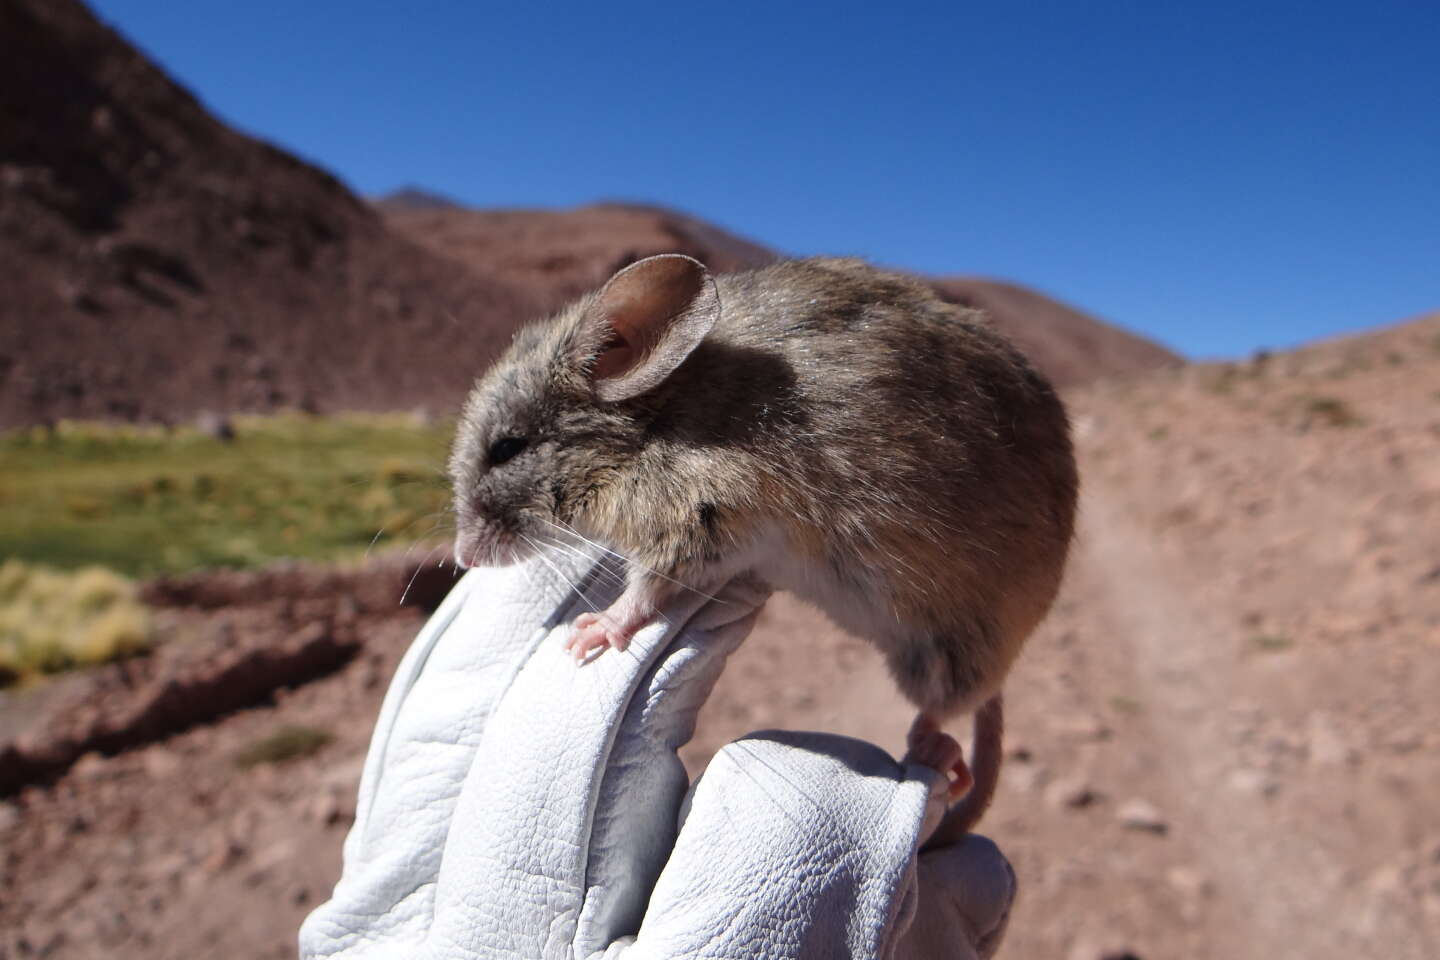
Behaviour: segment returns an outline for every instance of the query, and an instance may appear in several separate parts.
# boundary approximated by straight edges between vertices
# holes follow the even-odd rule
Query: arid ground
[[[1014,861],[1024,888],[1005,954],[1017,957],[1435,957],[1440,942],[1440,705],[1440,363],[1440,317],[1240,364],[1195,366],[1071,391],[1084,480],[1083,522],[1067,583],[1054,614],[1034,639],[1010,683],[1010,741],[1002,792],[984,826]],[[289,956],[297,923],[334,883],[365,742],[387,679],[423,613],[391,603],[403,586],[404,567],[380,563],[348,578],[298,570],[173,581],[156,600],[194,624],[193,650],[334,638],[358,647],[340,667],[258,705],[109,756],[89,751],[51,785],[27,787],[0,806],[4,845],[0,914],[8,956]],[[774,726],[838,730],[898,748],[908,715],[869,649],[780,596],[724,674],[686,758],[698,769],[717,745],[750,730]],[[239,769],[236,754],[286,724],[328,730],[335,739],[306,759]],[[116,703],[184,680],[179,668],[128,685],[76,677],[51,702]]]

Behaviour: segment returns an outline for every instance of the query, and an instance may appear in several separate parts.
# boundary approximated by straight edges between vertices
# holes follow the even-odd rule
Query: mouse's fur
[[[922,710],[941,718],[972,711],[997,693],[1018,651],[1055,597],[1073,531],[1077,481],[1066,416],[1054,391],[1017,351],[976,313],[944,302],[917,280],[846,259],[797,260],[713,279],[688,257],[643,260],[550,320],[523,329],[500,361],[478,382],[464,408],[451,460],[461,561],[501,562],[567,538],[558,523],[633,558],[632,580],[661,600],[673,580],[705,590],[745,570],[816,603],[841,625],[878,645],[903,693]],[[504,437],[525,437],[526,447],[498,467],[489,463],[492,446]]]

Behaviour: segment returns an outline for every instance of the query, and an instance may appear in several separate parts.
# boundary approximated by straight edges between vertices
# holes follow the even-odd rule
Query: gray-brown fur
[[[977,314],[940,301],[926,286],[853,259],[795,260],[715,279],[719,313],[704,340],[654,389],[618,403],[597,402],[588,371],[605,337],[595,329],[595,295],[520,333],[509,351],[477,385],[462,416],[451,462],[462,545],[468,526],[519,532],[542,544],[560,539],[538,516],[571,525],[667,577],[704,589],[727,557],[747,555],[779,529],[786,562],[759,562],[759,574],[820,604],[835,620],[878,643],[902,691],[923,710],[942,717],[973,709],[997,691],[1017,652],[1054,599],[1072,534],[1077,481],[1065,413],[1050,385]],[[488,470],[485,455],[498,436],[529,436],[529,446],[506,465]]]

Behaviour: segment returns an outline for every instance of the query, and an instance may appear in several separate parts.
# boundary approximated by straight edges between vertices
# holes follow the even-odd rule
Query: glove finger
[[[913,888],[915,844],[929,789],[928,778],[917,777],[874,744],[828,734],[771,731],[752,735],[722,748],[696,786],[670,859],[655,886],[639,934],[623,953],[626,958],[818,958],[883,956]]]
[[[728,653],[748,629],[760,589],[742,584],[713,598],[691,593],[680,597],[664,611],[665,618],[640,630],[624,652],[611,651],[585,666],[577,666],[562,647],[569,623],[557,624],[518,670],[486,723],[455,807],[438,878],[429,948],[431,955],[501,957],[570,956],[594,875],[596,903],[586,913],[586,940],[602,939],[638,920],[638,912],[673,836],[675,811],[686,782],[673,748],[688,738],[698,708]],[[691,621],[719,625],[690,633]]]
[[[690,784],[677,752],[693,736],[696,716],[711,693],[727,659],[751,630],[770,588],[746,579],[729,583],[690,617],[642,678],[620,723],[600,786],[591,833],[584,902],[576,931],[575,954],[584,957],[604,950],[609,943],[638,929],[654,883],[669,858],[676,833],[678,808]]]
[[[971,834],[954,845],[926,851],[917,860],[918,903],[914,918],[898,945],[894,960],[939,960],[943,958],[988,958],[994,955],[1004,935],[1017,888],[1014,870],[996,845],[986,837]]]
[[[469,571],[423,628],[402,660],[382,706],[362,776],[356,820],[345,842],[343,873],[331,899],[311,913],[300,932],[301,956],[332,956],[353,949],[367,949],[379,940],[418,945],[430,928],[437,880],[456,805],[487,721],[519,669],[554,624],[572,615],[576,598],[570,583],[582,583],[593,558],[572,558]]]

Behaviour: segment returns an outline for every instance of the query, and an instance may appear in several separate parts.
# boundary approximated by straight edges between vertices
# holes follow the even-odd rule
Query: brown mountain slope
[[[1122,376],[1178,365],[1181,361],[1177,355],[1153,342],[1106,324],[1066,304],[1024,287],[999,281],[969,277],[949,277],[933,280],[933,286],[949,301],[980,309],[1060,386],[1070,386],[1112,376]]]
[[[508,287],[435,257],[389,231],[376,213],[330,175],[226,126],[76,0],[0,0],[0,320],[0,426],[78,416],[166,418],[204,409],[264,409],[280,405],[372,408],[448,401],[489,353],[493,318],[520,316],[533,308]]]
[[[390,224],[419,244],[470,267],[492,270],[543,304],[545,310],[553,310],[599,285],[620,267],[650,254],[677,251],[695,257],[717,272],[741,270],[775,260],[776,255],[760,245],[739,238],[689,216],[664,209],[638,205],[602,204],[567,210],[489,210],[417,205],[404,200],[382,200],[379,204]]]
[[[773,252],[687,215],[652,207],[612,204],[567,211],[469,211],[412,191],[383,204],[384,218],[326,173],[218,122],[201,104],[75,0],[0,0],[0,288],[0,427],[75,417],[175,420],[206,410],[451,408],[513,328],[603,281],[615,268],[647,254],[678,249],[723,272],[773,260]],[[1062,385],[1174,363],[1173,354],[1028,290],[982,281],[937,280],[944,295],[984,308]]]
[[[411,203],[401,200],[379,202],[389,222],[418,243],[465,264],[495,271],[552,310],[602,282],[617,268],[647,254],[682,251],[701,260],[717,273],[743,269],[772,261],[778,254],[685,214],[647,205],[605,204],[560,211],[514,210],[478,210]],[[936,290],[948,300],[982,309],[1060,385],[1073,385],[1104,376],[1129,374],[1179,364],[1180,358],[1157,344],[1108,325],[1035,291],[1006,283],[968,278],[933,279]]]

